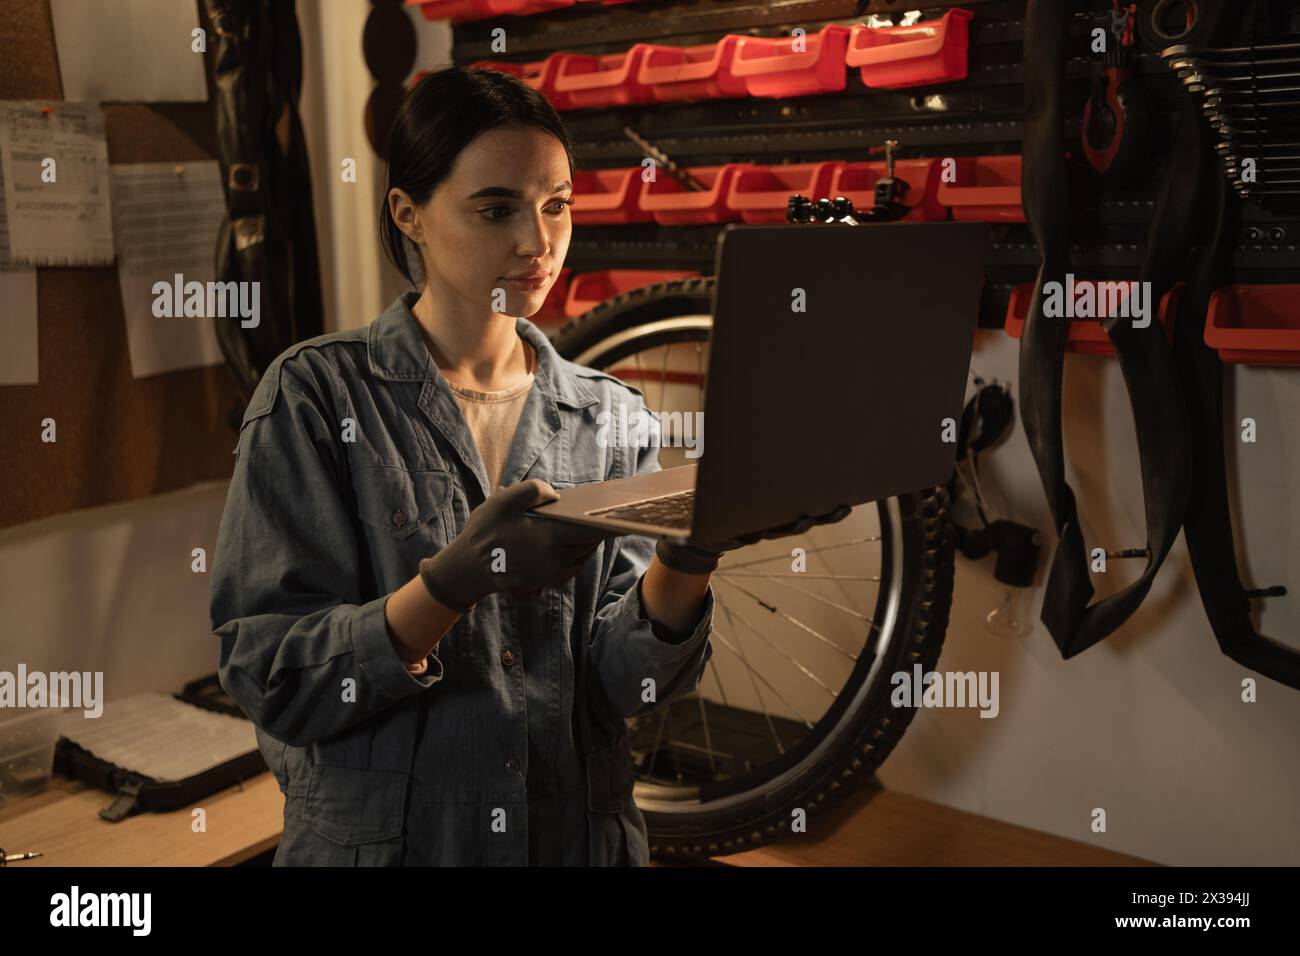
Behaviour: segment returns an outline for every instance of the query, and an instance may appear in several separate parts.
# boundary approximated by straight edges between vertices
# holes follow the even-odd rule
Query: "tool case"
[[[268,769],[260,750],[255,750],[180,780],[157,780],[101,759],[66,737],[60,737],[55,750],[54,771],[82,781],[115,795],[110,804],[98,812],[102,819],[115,823],[138,812],[164,812],[179,809],[259,774]],[[238,706],[221,688],[216,673],[186,685],[175,698],[197,708],[247,719]]]

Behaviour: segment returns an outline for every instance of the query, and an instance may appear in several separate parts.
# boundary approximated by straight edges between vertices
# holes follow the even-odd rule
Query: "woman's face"
[[[534,127],[493,129],[475,138],[457,157],[449,177],[434,190],[425,206],[414,207],[406,193],[396,188],[389,193],[390,210],[396,223],[419,246],[433,303],[471,319],[485,314],[528,317],[540,309],[565,260],[572,230],[569,208],[572,194],[571,171],[566,151],[555,137]],[[543,274],[541,281],[511,281],[534,272]]]

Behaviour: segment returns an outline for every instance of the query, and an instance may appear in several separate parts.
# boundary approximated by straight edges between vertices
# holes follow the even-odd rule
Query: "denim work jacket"
[[[436,647],[423,674],[413,675],[396,654],[383,610],[388,595],[416,575],[420,560],[446,546],[489,492],[480,455],[448,384],[432,359],[411,309],[419,294],[407,291],[367,327],[315,337],[288,348],[267,368],[244,414],[213,564],[210,623],[220,642],[220,683],[255,723],[259,747],[285,795],[285,828],[275,865],[529,864],[528,831],[529,781],[545,781],[564,797],[566,810],[586,820],[588,865],[648,865],[645,819],[633,800],[634,771],[625,719],[667,706],[697,688],[711,654],[712,591],[695,631],[681,643],[652,627],[640,604],[640,580],[655,550],[652,538],[626,536],[607,540],[565,589],[547,589],[530,605],[493,594],[460,619]],[[603,422],[639,421],[644,396],[610,376],[563,360],[537,326],[519,317],[516,329],[538,352],[535,376],[501,478],[502,486],[536,476],[560,489],[659,469],[657,444],[601,439]]]

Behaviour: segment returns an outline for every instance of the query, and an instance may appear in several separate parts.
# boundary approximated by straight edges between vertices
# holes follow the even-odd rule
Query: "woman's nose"
[[[521,227],[517,250],[520,258],[544,259],[553,244],[553,237],[552,232],[555,227],[544,219],[541,213],[536,213],[527,219]]]

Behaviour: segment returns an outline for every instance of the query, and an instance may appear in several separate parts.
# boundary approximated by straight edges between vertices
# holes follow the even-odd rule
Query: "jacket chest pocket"
[[[450,504],[453,488],[452,475],[445,469],[428,469],[412,470],[394,466],[375,466],[360,469],[352,473],[358,518],[382,541],[391,541],[417,561],[447,544]]]

